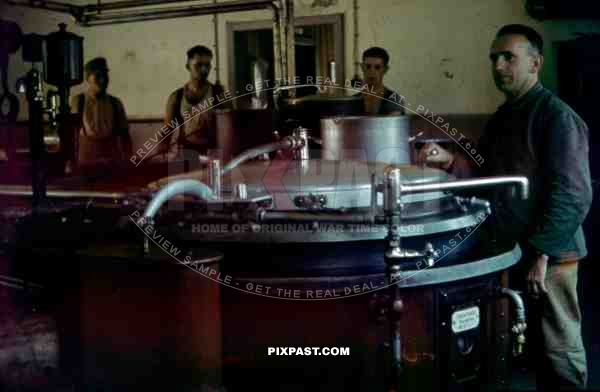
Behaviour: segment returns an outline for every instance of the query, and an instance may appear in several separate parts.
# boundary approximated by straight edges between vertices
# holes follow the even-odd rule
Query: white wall
[[[553,90],[556,86],[555,54],[551,42],[572,38],[574,32],[600,32],[600,23],[591,21],[557,21],[539,22],[526,15],[523,0],[458,0],[451,2],[443,0],[359,0],[359,54],[368,47],[375,45],[385,47],[391,55],[391,69],[386,78],[386,84],[406,97],[413,108],[421,104],[436,113],[488,113],[493,111],[503,98],[496,90],[491,79],[488,52],[491,41],[498,28],[507,23],[526,23],[539,30],[546,40],[546,63],[542,75],[542,82]],[[131,118],[162,118],[166,96],[186,81],[187,73],[184,67],[186,50],[196,44],[214,46],[213,17],[206,16],[96,27],[80,28],[65,15],[11,6],[1,3],[0,10],[3,19],[17,22],[26,33],[46,34],[57,30],[57,23],[64,22],[68,24],[68,30],[84,37],[84,52],[86,61],[96,56],[105,56],[111,69],[110,92],[122,99]],[[348,79],[354,74],[353,41],[353,0],[338,0],[335,5],[324,8],[310,8],[311,0],[296,0],[295,15],[302,16],[343,13],[345,23],[345,74]],[[251,11],[232,14],[219,14],[220,64],[221,81],[228,87],[227,55],[227,22],[271,20],[272,14],[268,11]],[[9,83],[12,88],[17,77],[25,73],[29,66],[22,63],[20,51],[10,58]],[[26,119],[26,101],[23,102],[20,119]],[[83,85],[73,89],[74,94],[82,90]],[[79,0],[79,4],[96,2]],[[214,70],[210,76],[214,81]]]

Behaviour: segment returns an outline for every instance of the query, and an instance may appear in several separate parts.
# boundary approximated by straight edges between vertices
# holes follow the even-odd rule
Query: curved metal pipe
[[[498,293],[503,296],[507,296],[512,301],[515,310],[516,320],[512,328],[512,332],[515,337],[513,348],[513,355],[517,356],[523,354],[523,347],[526,341],[525,335],[524,334],[527,328],[524,302],[518,292],[510,289],[502,287],[498,289]]]
[[[283,140],[258,146],[254,148],[248,150],[239,155],[233,159],[223,168],[222,175],[226,174],[244,162],[250,159],[269,153],[280,150],[286,150],[295,148],[299,147],[299,143],[295,138],[291,137],[287,137],[283,139]]]
[[[499,292],[501,295],[509,297],[512,301],[514,305],[516,315],[517,323],[526,323],[526,315],[524,302],[519,294],[514,290],[507,288],[499,288]]]
[[[186,193],[192,194],[205,200],[216,200],[216,197],[213,192],[212,189],[205,184],[199,181],[191,179],[185,179],[172,182],[161,189],[152,199],[144,211],[143,217],[148,219],[151,222],[162,205],[168,200],[175,196]]]

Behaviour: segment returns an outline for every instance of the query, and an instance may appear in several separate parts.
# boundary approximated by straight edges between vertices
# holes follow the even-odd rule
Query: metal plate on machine
[[[451,320],[451,325],[453,333],[459,333],[473,329],[479,327],[480,317],[480,312],[478,306],[475,306],[459,310],[452,313]]]

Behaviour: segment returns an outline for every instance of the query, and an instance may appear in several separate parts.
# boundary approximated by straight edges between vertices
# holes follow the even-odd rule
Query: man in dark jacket
[[[534,29],[520,25],[508,25],[500,29],[491,47],[490,56],[495,84],[507,98],[489,121],[475,149],[471,146],[463,146],[484,158],[483,164],[477,166],[473,157],[449,152],[434,144],[425,145],[418,156],[421,161],[435,161],[443,164],[448,171],[476,176],[525,175],[530,180],[530,198],[524,202],[510,197],[507,191],[494,192],[490,197],[495,208],[495,218],[501,235],[518,241],[523,251],[523,257],[516,270],[516,277],[521,279],[523,288],[530,294],[529,323],[530,335],[539,351],[532,352],[538,372],[538,388],[584,389],[587,383],[587,362],[581,334],[581,315],[577,294],[578,262],[588,254],[582,224],[592,204],[592,191],[589,161],[588,127],[569,106],[540,84],[538,75],[543,62],[543,40]],[[439,150],[437,155],[430,154],[433,149]]]

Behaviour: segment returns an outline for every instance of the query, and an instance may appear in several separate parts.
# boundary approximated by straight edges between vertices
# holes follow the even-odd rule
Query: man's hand
[[[420,149],[418,154],[417,159],[418,164],[425,165],[429,163],[441,164],[444,168],[450,167],[453,162],[454,158],[453,154],[440,146],[436,143],[427,143]]]
[[[527,283],[529,294],[534,298],[538,298],[547,292],[545,284],[545,280],[547,268],[548,256],[546,255],[538,255],[532,262],[528,274],[527,279]]]

